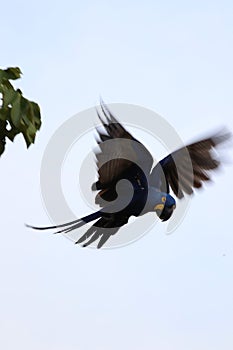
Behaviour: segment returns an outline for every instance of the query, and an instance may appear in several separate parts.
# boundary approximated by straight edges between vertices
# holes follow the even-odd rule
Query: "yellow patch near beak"
[[[156,210],[161,210],[161,212],[164,208],[164,204],[158,204],[153,208]]]

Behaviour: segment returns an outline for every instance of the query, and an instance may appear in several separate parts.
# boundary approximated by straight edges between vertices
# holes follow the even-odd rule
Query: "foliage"
[[[20,78],[22,73],[18,67],[11,67],[4,70],[0,69],[0,95],[1,99],[0,110],[0,157],[5,149],[6,139],[13,141],[16,135],[22,133],[27,146],[28,148],[35,140],[36,132],[40,129],[41,121],[40,109],[37,103],[30,101],[24,97],[20,89],[15,89],[9,80],[15,80]]]

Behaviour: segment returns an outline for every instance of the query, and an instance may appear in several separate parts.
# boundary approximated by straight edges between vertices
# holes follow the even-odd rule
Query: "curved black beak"
[[[173,213],[174,209],[174,206],[170,207],[167,207],[165,206],[160,216],[159,216],[162,221],[166,221],[170,218]]]

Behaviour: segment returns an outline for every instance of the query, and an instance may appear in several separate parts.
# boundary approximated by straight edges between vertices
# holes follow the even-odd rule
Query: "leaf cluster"
[[[0,107],[0,157],[5,149],[6,139],[13,141],[16,135],[21,133],[23,136],[28,148],[35,140],[36,132],[41,128],[41,120],[40,109],[38,104],[25,98],[20,89],[15,89],[9,80],[15,80],[20,78],[22,73],[18,67],[11,67],[4,70],[0,69],[0,96],[1,100]]]

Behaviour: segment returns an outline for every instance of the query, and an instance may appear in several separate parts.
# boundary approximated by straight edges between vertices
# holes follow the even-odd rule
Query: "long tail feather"
[[[55,233],[67,233],[84,225],[87,223],[97,219],[101,217],[102,215],[101,211],[99,211],[94,213],[93,213],[84,217],[80,219],[75,220],[70,222],[58,225],[43,227],[39,227],[31,225],[25,224],[25,226],[36,230],[47,230],[61,228],[64,228],[60,230]]]

